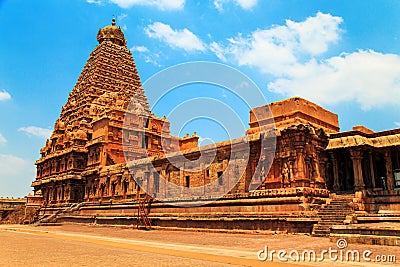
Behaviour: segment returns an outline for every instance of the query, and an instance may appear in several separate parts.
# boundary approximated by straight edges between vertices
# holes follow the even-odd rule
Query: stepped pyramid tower
[[[149,105],[142,86],[131,52],[127,47],[123,32],[119,27],[115,26],[115,20],[113,20],[112,25],[99,30],[97,37],[99,44],[92,52],[75,86],[70,94],[67,102],[62,109],[60,117],[60,123],[75,125],[75,123],[86,119],[89,124],[95,115],[99,117],[100,111],[91,106],[94,101],[108,98],[118,100],[118,104],[122,104],[126,105],[134,95],[136,100],[140,103],[146,112],[150,113]]]
[[[52,135],[40,152],[42,157],[36,162],[37,168],[37,175],[35,180],[32,184],[36,195],[42,195],[45,203],[50,204],[74,202],[82,201],[85,191],[85,185],[88,181],[87,174],[96,173],[101,167],[124,163],[126,159],[131,160],[164,153],[161,144],[161,133],[163,129],[163,138],[171,142],[169,149],[176,150],[172,143],[176,144],[180,139],[169,135],[169,123],[165,117],[159,118],[152,114],[131,52],[127,47],[127,42],[122,31],[113,18],[111,25],[98,30],[97,39],[99,43],[92,52],[65,104],[62,108],[60,116],[56,121]],[[129,129],[124,129],[124,121],[128,118]],[[125,134],[124,146],[121,144]]]

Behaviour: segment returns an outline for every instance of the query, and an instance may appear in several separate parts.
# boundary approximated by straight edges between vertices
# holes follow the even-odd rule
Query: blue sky
[[[297,95],[309,99],[338,114],[342,131],[350,130],[354,125],[361,124],[378,131],[400,127],[400,16],[400,2],[396,0],[333,0],[329,1],[299,0],[202,0],[62,0],[52,1],[0,0],[0,108],[0,196],[23,196],[31,191],[30,184],[35,175],[34,161],[39,158],[39,152],[50,132],[91,51],[97,45],[96,36],[98,29],[110,23],[112,16],[116,16],[118,25],[123,29],[143,82],[159,71],[176,64],[192,61],[212,61],[226,64],[239,70],[255,82],[269,102]],[[218,99],[229,99],[230,95],[223,88],[197,85],[192,88],[177,90],[174,97],[165,97],[166,102],[153,110],[159,116],[167,114],[181,101],[198,96],[208,96]],[[217,141],[225,137],[224,132],[211,122],[198,121],[185,127],[179,134],[195,130],[204,138],[210,137]],[[242,117],[247,120],[248,111],[238,104]],[[234,106],[241,101],[231,100]]]

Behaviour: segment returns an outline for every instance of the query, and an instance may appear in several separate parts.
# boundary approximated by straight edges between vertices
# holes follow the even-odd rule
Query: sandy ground
[[[211,233],[182,231],[165,231],[159,230],[145,231],[128,228],[92,226],[80,225],[42,226],[0,225],[0,266],[301,266],[297,264],[282,264],[276,257],[273,264],[269,259],[264,262],[257,260],[257,252],[268,246],[269,251],[274,250],[296,251],[315,250],[319,256],[322,250],[337,249],[336,244],[330,242],[328,238],[317,238],[304,235],[276,235]],[[374,260],[377,255],[387,256],[392,255],[396,256],[397,263],[389,262],[383,263],[362,261],[358,262],[331,262],[326,254],[324,262],[301,262],[301,265],[316,266],[400,266],[400,247],[349,244],[344,250],[357,250],[361,252],[369,250],[373,253],[368,257]]]

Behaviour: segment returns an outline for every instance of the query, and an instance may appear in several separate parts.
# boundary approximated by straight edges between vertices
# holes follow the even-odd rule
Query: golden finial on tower
[[[112,24],[100,29],[97,35],[97,39],[100,44],[104,41],[110,41],[114,43],[119,45],[124,46],[126,45],[126,41],[124,37],[124,35],[122,31],[119,26],[118,28],[116,25],[116,19],[114,15],[112,19]]]

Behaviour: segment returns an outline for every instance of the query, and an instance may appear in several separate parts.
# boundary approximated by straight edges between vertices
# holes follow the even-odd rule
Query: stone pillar
[[[322,177],[321,174],[320,163],[320,159],[318,155],[318,153],[313,160],[314,167],[315,171],[315,186],[318,188],[326,188],[326,184],[325,177]]]
[[[374,163],[373,158],[372,151],[369,151],[369,162],[370,166],[371,180],[373,189],[375,189],[376,188],[375,173]]]
[[[315,180],[313,174],[313,168],[312,163],[310,157],[308,157],[304,160],[305,164],[305,178],[306,176],[309,182],[309,186],[313,188],[314,188],[315,182]]]
[[[184,175],[184,169],[181,168],[179,171],[180,184],[178,185],[180,186],[181,196],[183,196],[183,191],[185,186]]]
[[[67,203],[70,202],[71,196],[71,192],[70,185],[69,183],[64,187],[66,187],[65,190],[65,198]]]
[[[276,164],[274,161],[271,165],[271,167],[269,171],[270,176],[269,179],[270,177],[269,181],[275,181],[275,174],[277,167],[276,168]]]
[[[395,161],[394,166],[395,168],[393,169],[397,169],[400,168],[400,151],[397,147],[394,152],[395,152]]]
[[[339,172],[337,157],[336,159],[336,157],[335,152],[329,152],[329,154],[331,158],[332,162],[333,174],[334,181],[333,188],[335,192],[341,191],[340,190]]]
[[[350,152],[353,165],[354,181],[354,185],[355,191],[360,191],[364,189],[365,188],[364,179],[363,181],[362,164],[361,165],[362,158],[362,152],[364,152],[360,149],[351,149]]]
[[[386,172],[387,184],[388,190],[392,190],[395,188],[395,184],[393,172],[392,162],[391,157],[391,153],[390,149],[388,149],[384,151],[385,160],[386,164],[385,163],[386,168]]]
[[[278,180],[280,184],[279,185],[277,188],[282,188],[283,186],[282,187],[283,175],[282,177],[283,163],[284,163],[282,158],[280,158],[278,163],[277,166],[277,174],[276,172],[277,182]]]
[[[298,148],[300,149],[296,149],[296,157],[294,167],[295,170],[294,175],[294,185],[291,186],[308,186],[310,183],[310,177],[307,177],[306,172],[306,165],[304,157],[304,152],[302,148]]]
[[[53,204],[56,200],[56,195],[57,193],[56,188],[53,184],[51,187],[51,200]]]
[[[294,182],[294,171],[295,165],[294,167],[295,158],[294,160],[291,156],[288,160],[289,175],[289,179],[290,187],[295,187]]]
[[[61,185],[61,201],[64,202],[65,202],[65,190],[64,185]]]
[[[320,175],[324,180],[326,184],[328,181],[328,176],[326,172],[326,170],[327,160],[325,158],[321,158],[320,156],[319,160],[320,162],[319,166],[320,170]]]
[[[207,167],[206,169],[205,165],[203,161],[200,165],[200,169],[202,170],[202,175],[203,181],[202,185],[203,189],[203,196],[207,195],[206,194],[206,181]]]

